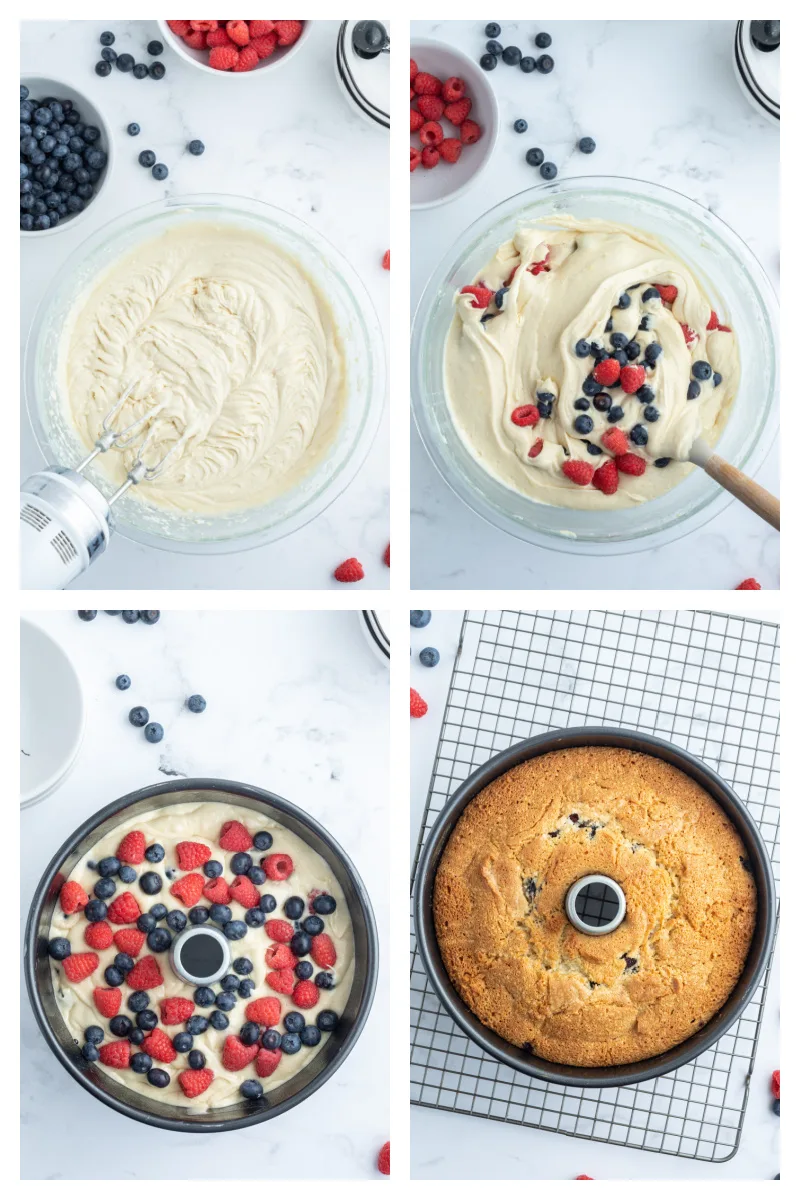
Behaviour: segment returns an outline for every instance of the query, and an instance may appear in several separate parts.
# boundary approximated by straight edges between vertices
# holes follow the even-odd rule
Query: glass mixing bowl
[[[609,220],[651,231],[692,267],[714,307],[728,319],[738,339],[741,361],[740,389],[716,449],[725,458],[751,475],[758,469],[776,434],[778,421],[777,362],[778,307],[773,288],[750,248],[717,216],[681,194],[661,186],[623,177],[585,177],[537,187],[512,197],[486,212],[456,240],[429,280],[414,316],[411,354],[412,404],[417,427],[431,459],[451,489],[473,510],[496,527],[539,546],[589,553],[624,553],[658,546],[701,526],[726,507],[732,498],[699,468],[665,494],[631,509],[582,511],[546,505],[512,491],[484,469],[458,435],[446,398],[444,384],[444,346],[453,316],[453,295],[472,280],[520,224],[558,214]]]
[[[380,423],[385,389],[385,365],[381,328],[366,289],[343,256],[316,231],[288,213],[258,201],[230,195],[193,195],[159,201],[128,212],[99,229],[70,256],[53,280],[34,317],[26,345],[25,384],[27,405],[37,442],[48,463],[74,467],[87,453],[67,419],[66,406],[58,385],[59,345],[63,324],[72,307],[101,274],[142,241],[149,240],[180,223],[214,221],[232,223],[263,235],[297,260],[329,303],[339,334],[345,364],[347,399],[337,435],[323,461],[294,487],[266,504],[215,516],[167,513],[136,499],[135,487],[114,506],[115,527],[120,533],[149,546],[193,553],[221,553],[262,545],[293,532],[322,512],[352,481],[365,458]],[[106,496],[114,488],[100,469],[85,472]]]

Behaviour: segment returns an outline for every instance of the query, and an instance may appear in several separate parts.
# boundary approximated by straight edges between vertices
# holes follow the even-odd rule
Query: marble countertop
[[[49,632],[70,656],[82,682],[87,708],[86,736],[74,770],[54,794],[21,814],[21,889],[23,914],[53,852],[86,817],[116,797],[174,776],[213,776],[264,786],[300,806],[320,821],[350,854],[371,896],[382,944],[382,966],[371,1016],[351,1054],[325,1086],[293,1110],[272,1121],[233,1133],[186,1136],[138,1125],[97,1102],[60,1067],[42,1039],[22,991],[21,1175],[29,1179],[210,1179],[284,1177],[345,1178],[377,1178],[376,1154],[388,1135],[388,874],[384,849],[388,842],[388,673],[371,652],[354,612],[283,613],[165,612],[157,626],[129,625],[101,613],[93,623],[82,623],[72,611],[25,614]],[[143,701],[166,730],[162,744],[153,747],[126,721],[129,707]],[[209,701],[204,715],[195,717],[182,708],[187,695],[198,691]],[[133,688],[124,694],[112,682],[123,671],[133,678]]]
[[[501,129],[492,161],[476,186],[451,203],[411,214],[411,298],[415,306],[431,272],[453,241],[453,231],[462,229],[505,198],[541,182],[538,172],[524,162],[525,148],[540,144],[558,167],[561,178],[586,174],[627,175],[665,184],[713,210],[749,243],[777,290],[779,265],[779,132],[753,112],[740,90],[732,67],[733,21],[628,21],[502,22],[502,44],[518,44],[528,54],[535,32],[550,31],[555,69],[549,76],[527,75],[500,62],[490,78],[499,102]],[[732,589],[745,577],[756,576],[764,588],[778,587],[779,535],[735,501],[704,527],[659,549],[592,559],[590,572],[585,557],[529,545],[493,528],[469,510],[439,477],[412,425],[412,586],[432,588],[583,588],[589,586]],[[477,59],[486,44],[483,21],[412,21],[412,36],[444,40]],[[756,478],[772,492],[778,492],[778,444],[774,444]],[[620,63],[648,65],[633,72],[631,96],[625,95]],[[598,150],[590,157],[578,153],[574,143],[584,134],[595,138]],[[510,128],[519,115],[528,119],[529,132],[521,137]]]
[[[161,60],[168,70],[163,81],[136,80],[115,70],[105,79],[93,73],[100,52],[99,33],[109,27],[116,33],[115,49],[143,57],[147,42],[161,36],[155,21],[110,21],[23,22],[21,28],[21,71],[64,79],[94,102],[111,126],[117,158],[112,175],[81,221],[50,236],[22,239],[20,321],[23,347],[36,307],[63,261],[96,229],[126,211],[161,198],[190,193],[217,192],[244,195],[284,208],[319,231],[344,255],[366,286],[387,338],[389,277],[381,262],[388,243],[388,140],[384,131],[371,128],[347,106],[334,74],[337,21],[316,21],[305,46],[269,79],[241,83],[205,76],[166,47]],[[221,588],[337,588],[330,572],[344,558],[357,554],[369,572],[364,586],[388,588],[388,574],[380,564],[389,533],[388,468],[388,419],[384,420],[367,458],[353,483],[326,511],[294,535],[259,549],[205,557],[152,549],[117,537],[111,548],[74,587]],[[22,479],[43,464],[26,414],[22,411]],[[140,150],[153,147],[171,171],[162,185],[135,161]],[[184,151],[188,141],[196,136],[206,143],[205,155],[196,159]],[[131,120],[140,123],[142,134],[132,139],[124,131]]]
[[[739,1150],[728,1163],[711,1164],[579,1139],[569,1139],[561,1134],[507,1124],[470,1115],[411,1106],[411,1174],[416,1179],[571,1179],[581,1173],[600,1179],[672,1179],[697,1180],[772,1179],[779,1170],[780,1123],[771,1112],[769,1085],[772,1070],[780,1063],[779,990],[780,955],[778,946],[765,1008],[748,1106]],[[410,853],[413,861],[444,713],[464,613],[437,610],[425,630],[411,629],[411,685],[417,688],[430,706],[425,717],[411,722],[411,784]],[[417,659],[420,648],[431,645],[439,649],[442,660],[434,670],[423,667]],[[753,611],[748,617],[774,622],[775,612]]]

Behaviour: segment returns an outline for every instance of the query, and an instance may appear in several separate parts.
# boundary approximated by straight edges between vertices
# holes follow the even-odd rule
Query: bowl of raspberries
[[[167,44],[182,58],[204,71],[214,74],[244,75],[283,63],[293,56],[307,39],[312,22],[289,20],[209,20],[202,21],[172,20],[158,22]]]
[[[499,126],[497,102],[485,73],[463,53],[445,44],[420,39],[411,44],[410,83],[410,132],[411,208],[428,208],[451,201],[473,184],[489,161],[497,139]]]

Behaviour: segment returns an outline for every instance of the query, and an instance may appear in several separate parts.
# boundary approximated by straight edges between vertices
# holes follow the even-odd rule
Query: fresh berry
[[[466,119],[469,115],[472,105],[471,99],[463,98],[447,104],[444,110],[444,116],[452,124],[459,127]]]
[[[515,120],[513,125],[514,131],[520,134],[526,132],[528,128],[527,120],[520,118]]]
[[[282,1054],[280,1048],[270,1049],[263,1048],[258,1050],[255,1061],[255,1065],[256,1073],[262,1078],[269,1077],[277,1068],[281,1060]]]
[[[619,373],[619,380],[623,390],[628,394],[632,394],[636,392],[644,385],[645,379],[645,368],[640,365],[627,365],[622,367]],[[608,359],[598,365],[595,369],[596,371],[607,363],[617,361],[613,359]]]
[[[71,945],[68,939],[61,937],[57,937],[50,940],[48,944],[48,955],[56,961],[63,961],[71,955]]]
[[[175,1060],[177,1053],[170,1038],[165,1031],[159,1028],[154,1028],[145,1039],[142,1045],[142,1051],[148,1054],[157,1061],[163,1063],[169,1063]]]
[[[594,152],[596,148],[596,143],[591,137],[585,136],[578,141],[578,147],[579,151],[585,154],[590,154]]]
[[[84,931],[84,940],[89,947],[94,950],[103,950],[108,948],[113,942],[113,932],[107,922],[102,921],[88,924]]]
[[[251,70],[259,63],[259,56],[255,47],[248,45],[239,51],[238,60],[232,71],[239,73]]]
[[[136,958],[140,952],[145,940],[145,933],[136,928],[133,929],[126,928],[114,931],[113,938],[114,943],[120,951]]]
[[[191,1099],[203,1093],[212,1083],[215,1074],[211,1069],[205,1068],[203,1069],[188,1069],[177,1074],[178,1082],[185,1096]]]
[[[142,832],[134,830],[125,835],[117,849],[116,856],[121,863],[137,865],[144,861],[146,846],[146,840]]]
[[[528,457],[532,459],[538,457],[542,451],[544,443],[542,438],[537,438],[528,451]]]
[[[569,459],[562,464],[562,471],[567,478],[572,482],[582,486],[588,485],[592,480],[594,469],[589,463],[582,460],[574,459]]]
[[[208,846],[198,842],[183,841],[176,844],[176,852],[180,871],[190,871],[203,865],[211,859],[212,851]]]
[[[294,865],[290,855],[283,853],[275,853],[262,860],[261,864],[269,879],[275,881],[285,881],[290,877],[294,869]]]
[[[93,998],[95,1006],[100,1014],[104,1017],[108,1019],[115,1017],[118,1013],[121,1006],[122,996],[121,992],[119,988],[98,988],[93,989]]]
[[[390,270],[390,250],[386,250],[383,256],[382,261],[382,268],[387,271]]]
[[[68,916],[84,909],[89,900],[88,895],[81,885],[74,881],[66,881],[59,892],[59,901],[62,911]]]
[[[681,323],[681,328],[687,345],[691,345],[698,337],[697,333],[685,323]]]
[[[266,964],[270,969],[277,970],[288,968],[293,970],[297,964],[297,958],[288,944],[273,943],[265,953],[265,960]]]
[[[268,986],[278,993],[288,995],[292,994],[295,983],[295,977],[292,970],[288,968],[270,972],[267,976],[266,981]]]
[[[438,165],[440,158],[439,150],[434,147],[428,146],[423,149],[422,154],[421,161],[424,169],[433,169]]]
[[[605,448],[615,455],[620,455],[626,453],[628,449],[628,441],[622,430],[613,428],[606,431],[602,436],[600,440]]]
[[[279,919],[274,919],[266,922],[266,935],[273,941],[284,944],[288,944],[291,940],[294,934],[294,927],[290,922]]]
[[[184,997],[171,997],[163,999],[160,1003],[161,1019],[164,1025],[172,1025],[183,1024],[192,1016],[195,1006],[193,1001]]]
[[[592,485],[606,495],[612,495],[618,490],[618,470],[614,459],[609,459],[599,468],[594,473],[592,480]]]
[[[299,1008],[304,1009],[310,1009],[316,1006],[319,1000],[319,990],[315,984],[309,980],[304,981],[300,980],[294,987],[292,994],[293,1003]]]
[[[541,166],[544,161],[544,153],[539,147],[530,148],[526,153],[526,161],[530,166],[537,167]]]
[[[278,43],[281,47],[286,47],[291,45],[299,39],[303,29],[303,22],[295,20],[277,20],[275,23],[275,32],[277,33]]]
[[[214,69],[223,70],[233,70],[238,62],[239,53],[234,45],[226,45],[224,46],[214,46],[211,50],[209,56],[208,65]]]
[[[413,81],[413,87],[414,91],[418,96],[427,95],[441,96],[443,86],[440,80],[434,76],[426,72],[419,72],[415,77]]]
[[[772,1072],[770,1088],[771,1086],[771,1092],[774,1098],[780,1099],[780,1070],[776,1070]]]
[[[240,47],[247,46],[250,40],[250,32],[246,21],[242,20],[230,20],[226,22],[226,32],[231,41]]]
[[[250,44],[250,48],[256,52],[258,60],[261,61],[271,56],[274,52],[278,43],[276,34],[273,33],[268,35],[252,38]]]
[[[761,586],[754,577],[749,577],[740,583],[734,590],[761,590]]]
[[[182,38],[191,31],[191,23],[187,20],[170,20],[166,22],[169,28],[178,36]]]
[[[266,1027],[276,1026],[280,1019],[281,1009],[281,1002],[275,997],[262,997],[249,1003],[246,1007],[245,1013],[247,1020]]]
[[[203,876],[198,873],[192,873],[173,883],[170,889],[170,894],[176,896],[188,907],[192,907],[198,903],[202,895],[205,881]]]
[[[227,905],[230,898],[230,888],[226,881],[220,877],[211,880],[203,885],[203,894],[212,904]]]
[[[488,307],[494,295],[491,289],[477,285],[467,285],[461,289],[461,294],[467,294],[473,297],[471,304],[472,308],[482,309]]]
[[[388,1140],[381,1148],[378,1155],[377,1166],[380,1173],[387,1176],[390,1175],[390,1143]]]
[[[656,284],[655,286],[660,296],[663,303],[668,304],[672,304],[677,297],[678,293],[677,287],[673,285],[662,285]]]
[[[539,168],[542,178],[548,181],[555,179],[558,173],[556,165],[551,162],[544,162]]]
[[[235,1071],[240,1071],[256,1058],[258,1051],[257,1045],[246,1046],[237,1036],[229,1035],[225,1041],[221,1057],[223,1066],[228,1070]]]
[[[428,705],[416,690],[412,687],[410,690],[410,716],[416,718],[421,718],[428,712]]]
[[[257,907],[260,899],[260,894],[250,880],[244,875],[237,875],[230,887],[230,899],[240,904],[246,909]]]
[[[473,119],[465,119],[460,126],[460,140],[465,145],[470,145],[476,143],[482,135],[482,131],[479,125]]]
[[[252,838],[245,826],[239,821],[229,821],[224,823],[220,831],[219,844],[223,849],[234,852],[243,852],[249,850],[253,844]]]
[[[131,892],[127,891],[117,896],[108,907],[108,920],[116,925],[130,925],[135,924],[141,914],[141,910],[135,897]]]
[[[451,164],[457,162],[460,157],[462,150],[462,144],[457,138],[445,138],[439,146],[438,150],[442,158],[447,162]]]
[[[423,118],[424,122],[437,121],[444,115],[445,103],[440,97],[432,95],[419,96],[417,103],[417,110]]]
[[[410,109],[410,131],[413,133],[420,129],[424,123],[425,119],[421,113],[414,109]]]
[[[576,1177],[576,1180],[593,1180],[594,1177],[591,1177],[587,1175],[583,1174]]]
[[[421,143],[426,147],[436,147],[443,141],[444,135],[441,125],[435,121],[428,121],[419,129],[419,135]]]
[[[422,153],[417,147],[411,146],[410,149],[410,172],[415,171],[422,161]]]
[[[465,96],[466,92],[466,85],[463,79],[453,76],[447,79],[442,86],[442,96],[444,100],[448,104],[462,100]]]
[[[119,1069],[125,1069],[129,1067],[130,1059],[130,1044],[127,1039],[108,1043],[100,1047],[99,1060],[106,1066]]]
[[[337,958],[336,949],[329,935],[325,933],[321,933],[311,938],[311,956],[315,964],[321,968],[329,968],[335,965]]]
[[[511,419],[514,424],[521,427],[536,425],[540,418],[540,414],[538,408],[534,405],[523,405],[514,409],[511,414]]]
[[[609,357],[597,363],[592,372],[592,377],[596,383],[600,384],[604,387],[612,386],[617,383],[620,377],[621,370],[619,362],[615,359]]]
[[[639,456],[632,453],[627,452],[616,457],[615,462],[618,470],[625,474],[636,476],[641,476],[646,471],[646,461]]]
[[[99,966],[99,958],[97,954],[92,952],[79,952],[71,955],[63,960],[64,972],[71,983],[78,983],[89,977]]]
[[[418,66],[415,60],[412,57],[410,60],[410,79],[411,83],[412,83],[419,70]]]
[[[163,984],[163,977],[157,961],[154,956],[148,955],[139,961],[129,973],[126,980],[127,985],[133,990],[146,990],[153,989]]]
[[[360,581],[364,578],[364,571],[362,565],[354,556],[343,561],[333,572],[334,578],[341,583],[352,583]]]

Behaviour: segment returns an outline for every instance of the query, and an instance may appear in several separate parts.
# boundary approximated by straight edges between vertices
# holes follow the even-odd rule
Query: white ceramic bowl
[[[21,808],[29,807],[47,797],[61,784],[76,760],[82,741],[85,723],[85,708],[80,680],[71,660],[49,634],[28,620],[22,618],[20,649],[21,709],[21,747],[20,798]]]
[[[472,186],[488,164],[497,140],[499,129],[499,113],[494,91],[485,73],[476,62],[460,51],[446,44],[431,40],[419,39],[411,42],[411,55],[421,71],[429,72],[443,81],[452,76],[462,77],[467,86],[467,96],[473,101],[469,117],[477,122],[483,132],[478,142],[464,147],[458,161],[453,164],[440,162],[435,169],[428,170],[420,165],[410,176],[412,209],[431,208],[453,200]]]
[[[47,230],[19,231],[22,238],[39,238],[58,233],[66,228],[73,229],[77,223],[82,221],[96,202],[111,173],[114,157],[114,149],[109,127],[98,109],[85,95],[67,82],[59,79],[21,72],[20,83],[28,87],[30,96],[38,100],[50,96],[60,100],[69,99],[78,110],[84,123],[94,125],[100,130],[101,136],[98,147],[106,151],[107,162],[95,187],[95,194],[80,212],[63,217],[55,227]]]
[[[252,70],[239,72],[218,70],[208,66],[208,50],[194,50],[187,45],[184,40],[174,33],[165,20],[159,20],[158,25],[165,43],[180,57],[196,68],[211,76],[244,80],[262,75],[263,71],[284,64],[292,58],[308,40],[312,22],[304,20],[302,33],[294,44],[286,48],[277,48],[269,58],[261,60]]]
[[[390,660],[390,636],[391,614],[389,610],[361,610],[358,615],[360,625],[369,646],[372,651],[381,662],[388,667]]]

